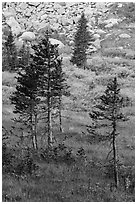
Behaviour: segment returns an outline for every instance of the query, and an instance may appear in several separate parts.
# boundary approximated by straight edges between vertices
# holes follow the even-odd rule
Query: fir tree
[[[3,49],[3,59],[5,54],[5,56],[7,61],[6,63],[7,65],[7,69],[10,71],[14,71],[13,72],[16,70],[17,60],[17,50],[14,42],[14,38],[11,31],[10,31],[6,41],[4,42]],[[4,68],[3,69],[4,71]]]
[[[43,113],[46,117],[46,130],[48,134],[48,147],[52,146],[53,142],[52,125],[53,117],[53,110],[57,108],[58,101],[57,97],[59,94],[59,89],[61,90],[61,84],[59,88],[59,81],[58,79],[57,81],[58,74],[57,69],[59,72],[61,64],[61,63],[58,57],[59,57],[57,46],[58,45],[52,45],[49,41],[48,33],[46,36],[39,41],[38,45],[34,45],[33,48],[35,52],[35,55],[33,59],[38,64],[40,72],[39,81],[40,81],[39,94],[43,99],[42,103],[43,105],[42,110],[43,108]]]
[[[28,44],[26,43],[24,43],[18,54],[18,64],[20,65],[24,65],[25,66],[29,64],[30,58],[30,48]]]
[[[18,72],[16,90],[10,98],[11,102],[11,103],[15,105],[14,113],[19,114],[19,118],[18,116],[15,121],[18,122],[19,122],[26,126],[31,133],[32,142],[34,150],[35,149],[37,149],[37,134],[38,114],[38,106],[40,102],[40,100],[38,96],[38,91],[39,83],[38,79],[39,77],[39,73],[37,67],[37,65],[33,62],[32,62],[25,66],[21,64],[19,68],[22,70]]]
[[[62,97],[63,95],[68,96],[69,94],[69,86],[68,86],[65,78],[65,74],[62,69],[62,60],[63,59],[59,58],[57,60],[57,65],[54,75],[55,73],[55,93],[56,91],[55,95],[57,99],[58,117],[59,115],[59,128],[60,132],[63,132],[62,123]]]
[[[89,31],[87,29],[88,25],[87,27],[87,19],[85,17],[84,13],[82,13],[81,17],[78,22],[77,31],[75,35],[74,42],[75,43],[73,55],[71,59],[71,61],[72,63],[77,65],[79,67],[85,67],[86,65],[87,56],[86,55],[88,54],[86,54],[89,44],[90,40],[91,42],[91,37]]]
[[[98,102],[93,108],[92,112],[89,114],[92,120],[92,125],[88,127],[88,130],[93,140],[100,142],[101,141],[110,141],[111,143],[112,148],[109,154],[112,153],[112,159],[114,170],[114,175],[115,187],[117,188],[119,184],[118,171],[117,148],[116,150],[116,139],[119,133],[117,131],[117,123],[120,121],[125,121],[126,118],[122,112],[122,108],[125,104],[124,99],[121,95],[119,85],[116,77],[109,83],[108,84],[104,94],[99,97]]]

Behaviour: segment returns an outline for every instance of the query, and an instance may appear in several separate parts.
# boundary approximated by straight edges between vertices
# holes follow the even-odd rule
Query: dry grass
[[[15,176],[11,176],[3,175],[3,201],[18,202],[16,201],[25,202],[83,202],[105,202],[134,201],[134,196],[123,190],[122,188],[117,191],[111,191],[110,189],[111,183],[111,179],[103,179],[103,173],[101,169],[96,166],[95,167],[90,164],[85,168],[83,163],[79,162],[80,163],[70,166],[63,165],[49,164],[43,163],[39,164],[39,170],[35,176],[31,176],[22,178],[16,178]]]

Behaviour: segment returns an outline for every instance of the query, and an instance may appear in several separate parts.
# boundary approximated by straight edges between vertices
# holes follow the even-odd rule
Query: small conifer
[[[75,44],[72,59],[71,57],[71,61],[74,65],[75,63],[78,67],[82,67],[82,68],[86,66],[87,54],[87,52],[86,54],[89,44],[90,40],[91,42],[91,37],[89,31],[87,29],[88,25],[87,27],[87,19],[85,17],[84,13],[82,13],[81,17],[78,22],[77,31],[75,35],[74,42]]]
[[[115,185],[117,188],[119,184],[118,171],[118,166],[116,142],[116,139],[119,133],[117,131],[117,126],[118,122],[127,120],[125,116],[122,112],[122,107],[125,106],[124,97],[121,96],[120,92],[120,88],[116,77],[114,77],[114,79],[109,82],[105,91],[103,95],[100,96],[96,102],[96,104],[93,108],[92,112],[88,115],[91,117],[92,121],[92,125],[88,127],[88,132],[90,133],[93,142],[96,141],[100,142],[103,141],[110,141],[112,147],[110,152],[112,153],[112,158],[114,170],[114,175]]]

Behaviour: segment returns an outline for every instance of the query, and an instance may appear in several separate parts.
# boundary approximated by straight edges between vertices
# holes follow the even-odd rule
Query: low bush
[[[74,162],[75,160],[72,154],[72,149],[68,147],[67,147],[62,143],[60,144],[58,144],[58,145],[51,148],[47,148],[44,150],[42,150],[41,155],[44,160],[44,161],[48,162],[52,162],[63,163],[70,164]]]
[[[115,68],[113,72],[114,73],[120,78],[126,78],[134,71],[129,70],[128,67],[117,67],[119,68]]]
[[[13,149],[9,148],[4,144],[3,143],[2,150],[2,161],[3,173],[12,173],[19,176],[26,175],[30,175],[38,168],[33,159],[33,155],[32,155],[30,150],[29,149],[25,150],[21,150],[18,152]]]
[[[118,57],[125,57],[126,53],[124,50],[116,48],[108,48],[104,49],[102,53],[104,57],[105,56]]]
[[[33,159],[33,154],[32,154],[30,149],[26,149],[22,155],[19,156],[21,157],[17,157],[16,160],[13,161],[14,165],[14,170],[13,170],[15,174],[20,175],[30,175],[35,172],[36,169],[37,171],[37,167],[38,168]]]
[[[129,193],[134,193],[135,189],[135,168],[133,166],[129,166],[121,165],[119,169],[119,178],[125,190]]]
[[[123,190],[128,192],[129,193],[134,193],[135,187],[135,171],[134,167],[128,166],[124,166],[123,164],[119,164],[118,167],[118,176],[120,184],[120,186]],[[112,162],[108,164],[105,168],[105,173],[106,177],[110,179],[114,179],[114,166]]]
[[[2,169],[4,173],[7,173],[11,171],[12,165],[12,160],[14,159],[14,155],[12,154],[10,150],[4,142],[2,145]]]

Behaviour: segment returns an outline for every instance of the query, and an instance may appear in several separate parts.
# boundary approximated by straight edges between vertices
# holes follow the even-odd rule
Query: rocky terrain
[[[128,40],[132,37],[131,30],[134,29],[134,24],[131,22],[126,31],[120,30],[114,34],[113,32],[113,28],[116,27],[123,22],[126,18],[122,13],[127,5],[119,3],[99,2],[101,3],[95,2],[42,2],[4,2],[3,5],[3,22],[7,24],[11,29],[16,38],[15,42],[19,48],[22,44],[22,40],[33,41],[39,33],[44,29],[50,29],[53,33],[57,33],[63,41],[63,43],[70,45],[74,45],[74,35],[76,30],[77,22],[80,17],[83,11],[88,20],[88,28],[91,33],[95,39],[94,46],[92,43],[91,50],[96,51],[101,48],[102,44],[107,40],[111,40],[111,38],[117,38],[117,42],[119,38]],[[129,15],[127,17],[130,21]]]

